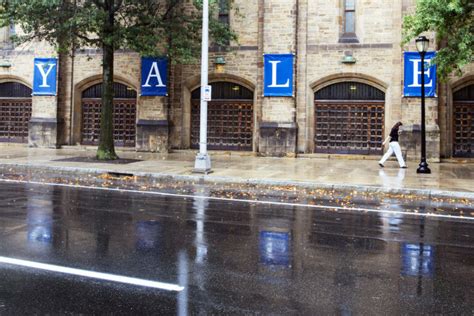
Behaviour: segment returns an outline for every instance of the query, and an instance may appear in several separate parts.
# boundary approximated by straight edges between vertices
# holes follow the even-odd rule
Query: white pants
[[[401,167],[402,167],[406,166],[403,158],[400,146],[398,142],[390,142],[389,144],[389,148],[388,150],[379,162],[379,163],[384,164],[387,159],[394,153],[395,153],[397,159],[400,166]]]

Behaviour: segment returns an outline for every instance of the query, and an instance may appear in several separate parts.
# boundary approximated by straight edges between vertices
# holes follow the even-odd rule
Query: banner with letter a
[[[264,54],[264,96],[282,97],[293,96],[293,66],[294,54]]]
[[[57,94],[57,58],[34,58],[33,91],[33,95],[37,95],[54,96]]]
[[[166,58],[146,57],[142,57],[141,70],[141,96],[167,96],[168,92],[167,83],[167,74],[168,62]]]
[[[421,55],[417,52],[404,52],[404,97],[421,97]],[[426,52],[424,60],[425,64],[425,79],[425,97],[436,97],[436,88],[437,84],[436,75],[436,65],[429,66],[432,59],[436,56],[436,52]]]

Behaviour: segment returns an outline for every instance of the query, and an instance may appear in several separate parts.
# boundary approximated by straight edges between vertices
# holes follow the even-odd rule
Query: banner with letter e
[[[404,52],[404,97],[421,97],[421,55],[417,52]],[[424,72],[425,78],[425,97],[436,97],[436,88],[437,84],[436,73],[436,65],[429,66],[432,59],[436,56],[436,52],[426,52],[424,60],[425,64],[425,68]]]

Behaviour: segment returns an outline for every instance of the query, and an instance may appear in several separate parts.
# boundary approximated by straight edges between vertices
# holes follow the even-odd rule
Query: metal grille
[[[116,146],[133,147],[135,146],[136,125],[136,100],[132,99],[114,99],[114,111],[113,115],[114,129],[114,142]],[[98,145],[100,133],[101,109],[102,104],[100,99],[82,99],[82,120],[83,124],[82,129],[82,143],[88,145]]]
[[[208,102],[208,148],[219,150],[231,150],[252,151],[253,124],[253,101],[249,100],[220,100]],[[191,148],[199,148],[200,122],[200,100],[192,100],[191,139]]]
[[[31,97],[32,89],[18,82],[5,82],[0,84],[0,142],[11,142],[24,143],[28,142],[28,124],[31,118],[32,106],[32,101]]]
[[[5,142],[28,143],[28,124],[31,118],[32,106],[32,102],[31,98],[27,99],[14,98],[10,99],[0,99],[0,142]]]
[[[315,102],[315,152],[320,153],[355,154],[375,155],[381,154],[383,150],[382,146],[384,126],[384,103],[380,102],[359,102],[355,101],[349,102]]]
[[[454,134],[453,157],[470,157],[474,158],[474,101],[468,102],[470,101],[461,102],[463,101],[454,102],[454,112],[453,116],[454,122]]]

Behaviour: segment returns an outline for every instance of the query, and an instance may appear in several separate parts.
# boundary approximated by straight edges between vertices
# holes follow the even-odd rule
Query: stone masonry
[[[409,158],[420,158],[420,98],[407,98],[403,96],[403,51],[416,51],[414,42],[401,48],[401,26],[403,17],[415,9],[416,0],[356,0],[355,19],[355,40],[343,41],[344,0],[234,0],[237,10],[230,12],[230,23],[240,39],[225,49],[210,47],[209,82],[231,82],[241,85],[254,92],[253,151],[264,156],[294,156],[298,154],[312,154],[315,150],[315,92],[329,85],[342,82],[355,81],[377,88],[385,94],[384,113],[384,137],[388,134],[392,125],[399,120],[404,123],[401,139],[403,150]],[[137,91],[136,150],[156,152],[190,148],[191,126],[191,94],[200,85],[199,64],[170,65],[167,97],[140,97],[140,55],[130,51],[118,51],[116,55],[115,80]],[[101,51],[85,48],[76,51],[74,56],[59,56],[58,96],[52,97],[33,96],[33,108],[30,129],[29,146],[52,147],[81,144],[82,115],[81,98],[83,90],[101,82]],[[445,83],[438,83],[437,97],[426,99],[427,147],[428,157],[432,162],[451,156],[453,143],[452,92],[474,82],[474,65],[469,65],[461,78],[453,76]],[[15,81],[32,87],[33,57],[57,57],[53,49],[44,43],[35,43],[22,47],[3,46],[0,50],[0,61],[7,61],[11,66],[0,66],[0,82]],[[294,97],[263,97],[263,54],[294,54]],[[430,39],[430,50],[435,50],[438,44],[434,40],[434,34],[426,34]],[[218,69],[215,63],[217,57],[225,58],[225,65]],[[343,58],[352,57],[355,63],[342,63]]]

